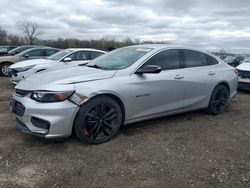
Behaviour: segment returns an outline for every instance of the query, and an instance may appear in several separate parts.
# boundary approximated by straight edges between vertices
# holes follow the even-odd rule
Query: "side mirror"
[[[30,54],[25,54],[24,56],[25,58],[29,58],[30,56]]]
[[[67,57],[62,61],[65,62],[71,62],[73,60],[71,58]]]
[[[161,67],[156,65],[146,65],[146,66],[141,68],[136,71],[136,74],[146,74],[144,73],[153,74],[157,74],[161,72]]]

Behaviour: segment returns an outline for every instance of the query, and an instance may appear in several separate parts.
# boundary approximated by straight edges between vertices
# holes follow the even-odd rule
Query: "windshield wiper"
[[[85,63],[80,64],[77,66],[85,66],[89,63],[87,62]]]
[[[88,67],[99,69],[105,70],[105,68],[97,65],[85,65]]]

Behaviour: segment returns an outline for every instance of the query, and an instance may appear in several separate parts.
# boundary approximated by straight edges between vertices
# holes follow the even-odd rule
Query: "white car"
[[[87,48],[83,48],[77,49],[71,48],[73,49],[69,49],[63,50],[57,53],[50,56],[46,59],[40,59],[24,61],[14,64],[9,67],[9,74],[11,82],[15,83],[16,84],[22,80],[22,79],[26,78],[31,75],[42,71],[73,67],[81,64],[85,64],[91,60],[96,58],[97,57],[106,53],[106,52],[94,49]]]
[[[250,61],[248,60],[244,60],[246,61],[242,61],[244,62],[238,66],[237,65],[238,74],[239,78],[238,89],[247,90],[249,90],[250,92]]]

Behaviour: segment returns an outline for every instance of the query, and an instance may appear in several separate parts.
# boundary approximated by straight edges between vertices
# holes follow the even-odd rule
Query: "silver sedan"
[[[198,50],[188,48],[172,47],[164,45],[141,45],[121,48],[99,57],[86,65],[72,68],[41,73],[29,77],[18,84],[12,98],[12,111],[15,117],[18,127],[25,133],[47,138],[69,137],[73,131],[83,141],[96,144],[105,142],[112,138],[117,133],[121,126],[132,123],[173,114],[181,113],[194,110],[204,109],[209,113],[215,115],[221,114],[232,98],[236,95],[237,91],[238,78],[236,70],[211,54]]]

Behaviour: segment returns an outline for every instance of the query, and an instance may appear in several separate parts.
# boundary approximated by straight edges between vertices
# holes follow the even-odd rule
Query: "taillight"
[[[238,76],[239,75],[239,71],[236,69],[234,69],[235,74]]]

